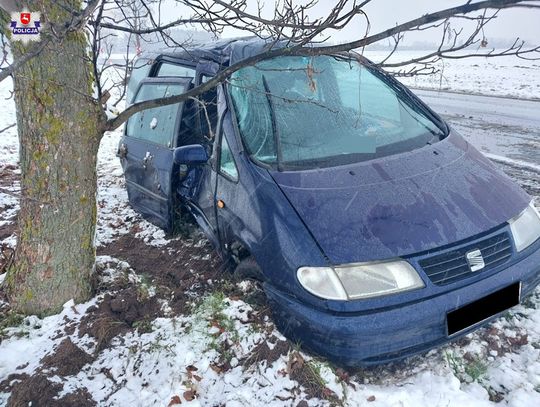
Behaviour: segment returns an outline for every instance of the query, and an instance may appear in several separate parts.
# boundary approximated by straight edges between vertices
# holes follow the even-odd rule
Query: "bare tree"
[[[381,67],[393,69],[398,76],[433,72],[433,65],[442,58],[461,58],[473,55],[495,56],[514,55],[524,58],[538,57],[539,46],[528,47],[520,39],[503,51],[490,50],[483,34],[485,26],[506,9],[526,7],[533,11],[540,9],[540,2],[533,0],[504,0],[464,1],[460,5],[424,15],[373,34],[365,6],[377,0],[338,0],[323,18],[310,18],[317,0],[296,4],[291,0],[281,0],[271,7],[259,4],[255,12],[250,12],[248,0],[176,0],[186,11],[186,16],[163,23],[160,1],[136,0],[30,0],[26,6],[31,10],[40,12],[43,27],[41,41],[25,45],[14,40],[8,30],[9,12],[18,11],[15,2],[5,1],[0,4],[5,12],[0,13],[1,24],[6,29],[1,38],[4,53],[0,63],[0,81],[13,75],[21,151],[21,210],[19,216],[19,240],[15,255],[8,272],[7,289],[13,307],[20,312],[44,314],[56,312],[66,300],[83,301],[91,295],[90,277],[95,258],[94,239],[96,215],[96,164],[99,142],[105,131],[117,128],[131,116],[139,111],[195,98],[224,81],[235,71],[263,60],[283,55],[331,55],[362,51],[367,45],[390,39],[397,49],[406,34],[412,31],[441,30],[441,41],[438,48],[420,57],[392,63],[389,57],[380,63]],[[132,104],[114,117],[107,116],[105,101],[112,96],[117,104],[125,93],[125,75],[132,65],[134,52],[127,46],[123,63],[104,64],[99,52],[112,53],[106,40],[122,33],[136,38],[136,48],[147,40],[171,47],[187,47],[186,41],[178,41],[171,34],[172,28],[200,26],[218,37],[228,26],[268,41],[265,52],[225,67],[211,79],[183,94]],[[332,31],[341,29],[352,24],[361,27],[355,37],[343,44],[330,45],[327,41]],[[469,32],[454,27],[453,22],[467,19],[473,27]],[[115,69],[119,75],[118,81],[103,73]]]

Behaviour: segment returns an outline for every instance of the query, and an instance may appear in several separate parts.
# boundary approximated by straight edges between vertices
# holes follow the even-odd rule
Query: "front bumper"
[[[373,310],[357,312],[335,312],[319,309],[306,304],[268,284],[264,287],[274,314],[274,318],[279,330],[294,341],[299,342],[305,347],[342,365],[349,366],[364,366],[395,361],[430,349],[455,339],[494,319],[497,315],[470,327],[453,336],[448,336],[446,318],[447,313],[468,304],[517,282],[522,282],[520,301],[532,292],[540,282],[540,249],[537,243],[532,253],[498,272],[485,278],[433,297],[402,305]]]

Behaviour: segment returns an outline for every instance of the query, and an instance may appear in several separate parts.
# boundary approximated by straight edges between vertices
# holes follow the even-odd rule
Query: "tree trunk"
[[[53,39],[43,52],[24,65],[14,76],[14,83],[18,130],[20,143],[21,201],[18,222],[18,242],[14,262],[6,278],[8,295],[13,309],[21,313],[44,315],[58,312],[63,304],[72,298],[78,303],[91,297],[91,276],[95,260],[94,240],[96,217],[96,161],[103,120],[101,107],[92,98],[93,78],[87,56],[87,43],[83,30],[69,34],[61,40]],[[50,21],[60,26],[72,19],[61,5],[80,8],[80,1],[40,1],[28,3],[29,11],[41,11],[42,26],[46,27]],[[20,41],[11,41],[15,61],[24,54],[25,47]]]

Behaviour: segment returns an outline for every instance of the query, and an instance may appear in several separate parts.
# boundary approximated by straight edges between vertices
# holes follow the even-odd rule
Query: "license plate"
[[[499,313],[507,310],[520,303],[521,283],[515,283],[503,289],[490,294],[474,302],[457,309],[447,314],[447,327],[449,336],[454,335],[470,327],[480,323]]]

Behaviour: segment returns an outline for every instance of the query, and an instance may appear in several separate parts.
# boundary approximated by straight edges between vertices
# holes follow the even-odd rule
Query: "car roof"
[[[217,63],[221,69],[248,58],[265,52],[271,49],[290,45],[290,42],[284,40],[278,41],[267,39],[267,40],[255,36],[243,37],[224,39],[200,45],[187,47],[167,48],[162,51],[145,53],[139,59],[150,59],[156,61],[164,59],[176,59],[182,62],[190,61],[192,65],[196,65],[202,61],[209,61]],[[309,43],[308,46],[315,47],[323,46],[323,43]],[[357,58],[369,63],[371,62],[364,57],[355,53]]]
[[[230,48],[235,46],[233,44],[240,42],[254,42],[254,38],[234,38],[232,39],[226,39],[191,47],[178,47],[174,49],[169,49],[161,53],[160,56],[170,57],[175,59],[190,60],[197,62],[200,60],[210,60],[219,63],[220,65],[227,64],[228,66]]]
[[[217,62],[221,66],[228,66],[247,58],[259,54],[272,47],[279,47],[280,43],[252,36],[250,37],[244,37],[225,39],[196,46],[186,47],[169,48],[161,52],[154,52],[145,54],[140,57],[156,59],[168,58],[177,59],[185,61],[190,61],[195,64],[202,60]],[[281,42],[284,46],[286,42]]]

